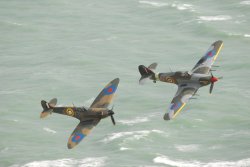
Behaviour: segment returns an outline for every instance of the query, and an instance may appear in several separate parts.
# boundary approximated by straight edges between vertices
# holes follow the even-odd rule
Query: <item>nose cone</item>
[[[109,115],[113,115],[115,113],[111,110],[109,110]]]
[[[211,77],[210,81],[213,83],[218,81],[218,78],[215,77]]]

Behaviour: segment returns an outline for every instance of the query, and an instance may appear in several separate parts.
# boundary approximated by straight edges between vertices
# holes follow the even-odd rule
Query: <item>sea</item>
[[[103,0],[45,0],[41,1],[27,0],[0,0],[0,11],[0,167],[250,167],[250,27],[250,0]],[[168,121],[163,120],[163,116],[169,109],[170,103],[177,90],[177,85],[160,82],[154,83],[149,81],[144,85],[139,85],[139,77],[138,66],[142,64],[147,66],[155,62],[159,64],[154,72],[190,71],[201,57],[205,54],[210,45],[217,40],[222,40],[224,44],[213,68],[213,75],[217,77],[224,76],[215,84],[212,94],[209,94],[209,86],[203,87],[197,92],[195,99],[191,99],[175,119]],[[112,103],[109,107],[114,109],[116,125],[113,125],[110,118],[103,119],[81,143],[74,148],[69,150],[67,144],[68,138],[79,122],[74,118],[53,113],[44,119],[40,119],[41,106],[40,101],[58,98],[58,106],[82,106],[89,107],[104,86],[115,78],[120,78],[120,82]]]

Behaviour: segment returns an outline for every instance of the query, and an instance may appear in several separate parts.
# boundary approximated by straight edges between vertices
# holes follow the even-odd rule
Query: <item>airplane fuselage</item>
[[[93,119],[95,118],[102,119],[107,117],[110,116],[111,112],[114,112],[105,108],[92,108],[86,109],[83,107],[54,107],[52,111],[52,112],[60,114],[68,115],[69,116],[74,117],[80,120],[89,119]]]
[[[211,82],[211,76],[206,74],[196,74],[198,73],[189,74],[188,71],[176,71],[178,72],[173,72],[163,73],[155,74],[155,76],[150,78],[153,79],[151,80],[166,82],[175,84],[180,85],[186,84],[190,83],[199,85],[199,87],[205,86],[210,84]]]

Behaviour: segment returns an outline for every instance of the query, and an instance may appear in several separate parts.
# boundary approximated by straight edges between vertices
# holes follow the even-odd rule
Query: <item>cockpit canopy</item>
[[[188,71],[177,71],[176,74],[176,76],[185,77],[189,77],[190,75]]]

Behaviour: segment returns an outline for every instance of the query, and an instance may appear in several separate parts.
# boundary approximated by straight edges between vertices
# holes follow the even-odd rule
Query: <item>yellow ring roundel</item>
[[[70,116],[74,116],[74,112],[72,108],[67,108],[65,112],[66,114]]]
[[[173,79],[171,78],[167,78],[167,80],[166,78],[167,82],[174,83]]]

